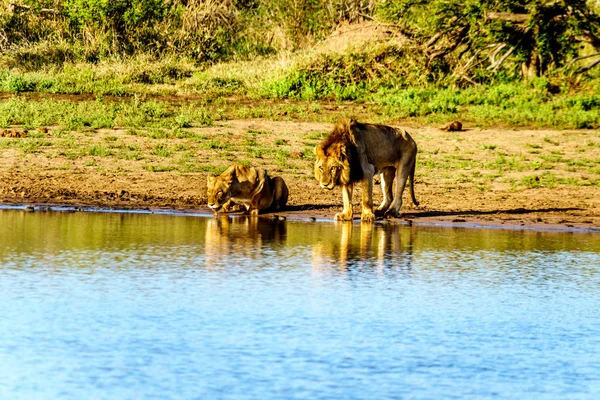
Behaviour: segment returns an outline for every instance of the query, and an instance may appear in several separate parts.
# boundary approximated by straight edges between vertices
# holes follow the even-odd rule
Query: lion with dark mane
[[[414,176],[416,163],[417,145],[411,136],[403,129],[382,125],[360,123],[355,120],[344,119],[337,122],[332,132],[315,148],[316,158],[314,168],[315,177],[322,188],[330,190],[339,185],[342,189],[343,211],[335,215],[335,220],[353,220],[352,201],[353,185],[361,181],[362,189],[362,209],[361,220],[368,222],[375,221],[375,215],[399,216],[402,203],[402,195],[408,179],[410,176],[410,191],[413,203],[418,206],[414,191]],[[374,213],[372,196],[373,186],[373,176],[380,173],[383,200]],[[392,193],[394,179],[396,179],[396,191]]]

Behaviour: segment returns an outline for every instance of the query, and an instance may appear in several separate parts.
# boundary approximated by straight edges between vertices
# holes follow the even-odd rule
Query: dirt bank
[[[206,175],[220,170],[234,161],[243,161],[266,167],[274,175],[283,176],[290,189],[289,209],[281,215],[291,218],[331,218],[341,207],[341,195],[338,189],[330,192],[321,190],[312,177],[312,161],[310,150],[332,126],[324,123],[252,120],[223,121],[211,127],[189,129],[186,137],[166,138],[138,131],[118,129],[66,133],[50,126],[23,137],[0,137],[0,202],[6,204],[56,204],[121,208],[125,209],[164,208],[206,212]],[[559,131],[484,129],[472,127],[463,132],[444,132],[435,127],[409,127],[419,147],[415,190],[421,206],[412,205],[406,192],[403,206],[404,218],[394,222],[472,224],[541,227],[558,227],[600,230],[600,133],[596,131]],[[360,216],[360,189],[354,189],[356,218]],[[376,187],[375,201],[381,201],[380,189]]]

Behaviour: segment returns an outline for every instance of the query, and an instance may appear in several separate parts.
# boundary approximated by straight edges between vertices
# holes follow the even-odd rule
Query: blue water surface
[[[600,235],[593,233],[540,232],[350,224],[287,222],[248,218],[82,213],[30,213],[12,210],[0,211],[0,399],[588,399],[600,398]]]

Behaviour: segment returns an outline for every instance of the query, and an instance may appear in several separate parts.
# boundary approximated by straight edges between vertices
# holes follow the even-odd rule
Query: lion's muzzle
[[[336,186],[334,181],[332,181],[326,184],[321,182],[320,185],[323,189],[332,190],[336,187],[334,186]]]
[[[217,212],[222,208],[222,205],[218,204],[208,204],[209,208],[211,208],[212,211]]]

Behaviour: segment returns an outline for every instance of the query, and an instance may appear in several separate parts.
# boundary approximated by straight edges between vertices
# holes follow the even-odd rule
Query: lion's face
[[[328,148],[325,152],[321,147],[317,146],[316,151],[316,158],[314,168],[315,177],[321,187],[330,190],[334,189],[336,185],[341,184],[340,179],[345,171],[349,168],[347,161],[345,161],[345,157],[338,146]]]
[[[209,176],[207,182],[207,189],[208,205],[213,211],[217,211],[230,199],[231,195],[230,189],[231,187],[231,181],[223,178],[220,176]]]

